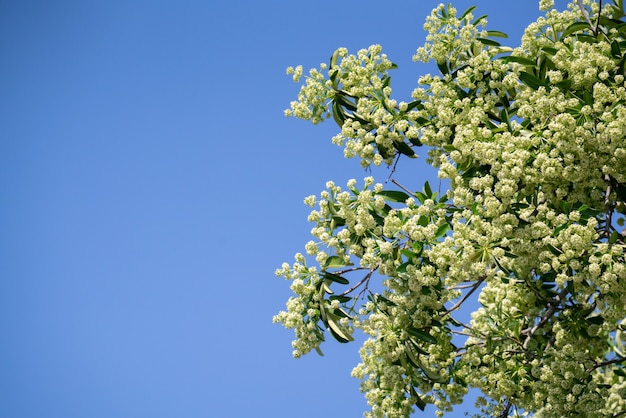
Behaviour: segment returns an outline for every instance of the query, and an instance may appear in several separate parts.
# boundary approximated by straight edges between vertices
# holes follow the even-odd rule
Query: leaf
[[[499,42],[491,40],[492,39],[482,38],[477,38],[475,39],[485,45],[492,46],[501,46],[501,44]]]
[[[326,260],[324,264],[324,269],[331,268],[344,267],[348,265],[352,265],[352,263],[346,263],[343,258],[344,257],[336,256],[331,256],[326,259]]]
[[[460,18],[458,19],[462,21],[464,18],[475,10],[477,6],[471,6],[467,9],[466,9],[460,17]]]
[[[326,272],[324,272],[323,277],[326,279],[345,285],[349,284],[349,280],[344,278],[344,277],[334,274]],[[339,256],[335,256],[333,257],[337,257]],[[343,263],[343,258],[342,261]]]
[[[386,199],[384,200],[391,202],[404,203],[410,196],[404,192],[400,191],[392,190],[383,190],[381,191],[376,193],[376,195],[382,196]]]
[[[410,157],[416,157],[416,155],[412,148],[404,142],[402,141],[394,141],[392,144],[395,149],[401,153]]]
[[[431,344],[436,344],[437,342],[436,338],[431,335],[426,331],[411,327],[407,329],[407,332],[414,337]]]
[[[423,106],[420,100],[416,100],[407,104],[407,112],[416,108],[419,110],[423,110]]]
[[[422,411],[424,411],[426,406],[426,402],[422,399],[412,386],[410,387],[411,394],[415,401],[415,405]]]
[[[435,237],[433,238],[437,239],[441,238],[446,235],[446,233],[450,230],[450,226],[447,222],[441,225],[440,225],[435,234]]]
[[[442,75],[448,75],[450,72],[447,62],[441,62],[437,61],[437,65]]]
[[[561,35],[561,39],[560,40],[562,41],[567,37],[576,32],[582,31],[585,30],[591,30],[589,23],[585,22],[577,22],[573,23],[565,29]]]
[[[328,283],[324,281],[321,285],[321,289],[326,293],[331,295],[334,294],[334,291],[330,288]]]
[[[342,343],[346,343],[353,340],[353,338],[349,335],[344,333],[336,322],[332,320],[329,320],[328,323],[329,330],[333,336],[336,340]]]
[[[513,62],[521,64],[530,67],[534,67],[536,63],[534,61],[524,57],[516,56],[506,56],[499,59],[505,63],[509,63]]]
[[[508,35],[505,33],[500,31],[490,30],[488,32],[487,30],[487,35],[491,37],[508,38]]]
[[[345,123],[346,116],[343,110],[337,101],[333,101],[332,104],[332,111],[333,117],[338,126],[343,127],[344,121]]]
[[[428,181],[427,180],[424,184],[423,191],[427,198],[431,198],[433,193],[432,194],[432,190]]]
[[[486,18],[487,18],[487,16],[486,14],[479,17],[472,22],[472,26],[477,26],[477,24]]]
[[[527,72],[520,72],[519,77],[522,82],[531,88],[535,90],[539,89],[539,87],[544,86],[546,86],[546,83],[535,76],[534,75]]]
[[[333,295],[329,297],[329,300],[337,300],[341,303],[345,303],[351,300],[352,300],[352,298],[348,296],[340,295]]]
[[[352,317],[342,309],[340,308],[333,310],[333,314],[337,316],[337,317],[351,319]]]

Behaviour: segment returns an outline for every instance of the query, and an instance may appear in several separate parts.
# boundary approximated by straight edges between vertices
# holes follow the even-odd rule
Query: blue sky
[[[327,343],[323,359],[314,354],[298,360],[291,358],[291,333],[270,321],[290,295],[287,282],[274,276],[274,269],[292,257],[309,239],[308,210],[301,199],[322,190],[327,179],[343,185],[349,179],[367,176],[356,161],[345,160],[340,149],[329,143],[337,128],[330,123],[319,126],[284,118],[283,112],[299,89],[285,73],[286,66],[303,64],[306,69],[326,61],[338,46],[354,51],[377,42],[399,67],[391,82],[398,99],[407,99],[419,75],[435,69],[410,60],[424,40],[422,21],[438,1],[319,1],[315,2],[178,0],[46,1],[0,1],[0,292],[0,415],[6,418],[147,417],[359,417],[367,406],[350,371],[358,362],[358,344]],[[538,15],[537,2],[478,1],[478,13],[490,14],[490,29],[507,31],[515,45],[524,26]],[[399,167],[418,184],[430,175],[421,161]],[[458,1],[454,3],[462,11],[472,2]],[[376,171],[382,181],[388,171]]]

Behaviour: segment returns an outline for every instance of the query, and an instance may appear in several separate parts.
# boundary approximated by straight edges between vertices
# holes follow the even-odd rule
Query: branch
[[[414,196],[414,192],[412,192],[403,186],[398,182],[394,179],[391,179],[392,184],[393,183],[409,194],[410,196]]]
[[[594,30],[593,25],[590,19],[590,17],[588,13],[583,4],[582,0],[577,0],[578,5],[585,19],[590,26],[592,31],[593,33],[594,31],[594,35],[596,34]]]
[[[563,289],[555,298],[549,305],[545,313],[541,318],[539,322],[530,329],[523,330],[520,334],[527,334],[526,338],[522,346],[526,350],[529,343],[532,337],[543,325],[547,323],[550,318],[556,313],[557,307],[562,301],[565,296],[568,292],[568,289]]]
[[[340,294],[341,296],[345,296],[355,290],[359,287],[364,283],[369,281],[371,277],[371,276],[375,270],[370,270],[359,282],[352,287]],[[367,286],[366,284],[366,288],[367,290]]]
[[[460,307],[469,297],[475,291],[476,291],[485,279],[485,276],[483,276],[472,286],[470,290],[461,300],[456,303],[443,314],[442,313],[442,317],[445,316]]]
[[[603,362],[597,364],[591,368],[586,370],[586,373],[589,373],[597,369],[608,365],[620,363],[626,361],[626,357],[617,357],[617,358]]]

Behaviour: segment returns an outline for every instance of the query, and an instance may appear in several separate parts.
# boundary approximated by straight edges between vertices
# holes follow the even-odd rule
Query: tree
[[[367,177],[361,187],[352,179],[344,189],[330,181],[319,197],[307,197],[314,236],[292,265],[285,263],[275,274],[290,280],[294,295],[274,320],[295,331],[294,357],[319,349],[327,332],[340,342],[350,342],[355,328],[369,335],[360,351],[362,361],[354,370],[371,407],[369,417],[404,417],[433,403],[440,417],[463,398],[469,388],[479,388],[485,396],[478,400],[483,416],[600,417],[626,416],[626,245],[623,228],[626,211],[626,27],[623,1],[573,1],[565,11],[554,10],[553,1],[543,0],[539,4],[545,15],[527,27],[519,48],[504,47],[496,40],[507,35],[485,29],[485,17],[474,18],[474,7],[460,14],[451,6],[438,6],[426,20],[427,44],[417,50],[415,60],[436,61],[440,75],[422,75],[409,103],[392,99],[389,71],[396,68],[376,44],[353,55],[339,48],[326,65],[311,70],[287,114],[317,123],[332,117],[342,130],[331,140],[344,149],[345,157],[359,157],[363,166],[391,165],[393,190]],[[449,184],[449,190],[439,196],[426,181],[421,191],[408,190],[398,178],[395,164],[415,158],[418,147],[428,147],[428,161]],[[459,317],[458,309],[474,300],[477,307],[470,319]],[[302,67],[287,69],[296,82],[302,77]]]

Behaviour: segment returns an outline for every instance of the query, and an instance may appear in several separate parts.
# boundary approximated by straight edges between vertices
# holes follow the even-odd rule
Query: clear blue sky
[[[399,67],[391,84],[399,99],[407,98],[419,75],[434,69],[410,61],[415,49],[423,43],[422,21],[438,1],[273,1],[149,0],[71,1],[4,0],[0,4],[0,416],[6,418],[64,418],[269,417],[278,418],[359,417],[367,406],[350,371],[358,362],[358,345],[326,344],[324,358],[312,354],[296,361],[291,356],[292,333],[270,322],[290,295],[287,283],[272,272],[310,240],[303,197],[319,192],[330,178],[343,185],[347,179],[365,177],[357,161],[344,160],[341,150],[329,142],[336,129],[331,123],[318,126],[284,118],[283,110],[299,89],[284,72],[288,65],[316,66],[342,45],[353,51],[378,42]],[[536,0],[510,2],[478,1],[479,13],[490,13],[490,29],[507,31],[515,44],[523,27],[538,14]],[[424,177],[424,169],[410,164],[402,168]],[[457,1],[460,10],[472,2]]]

